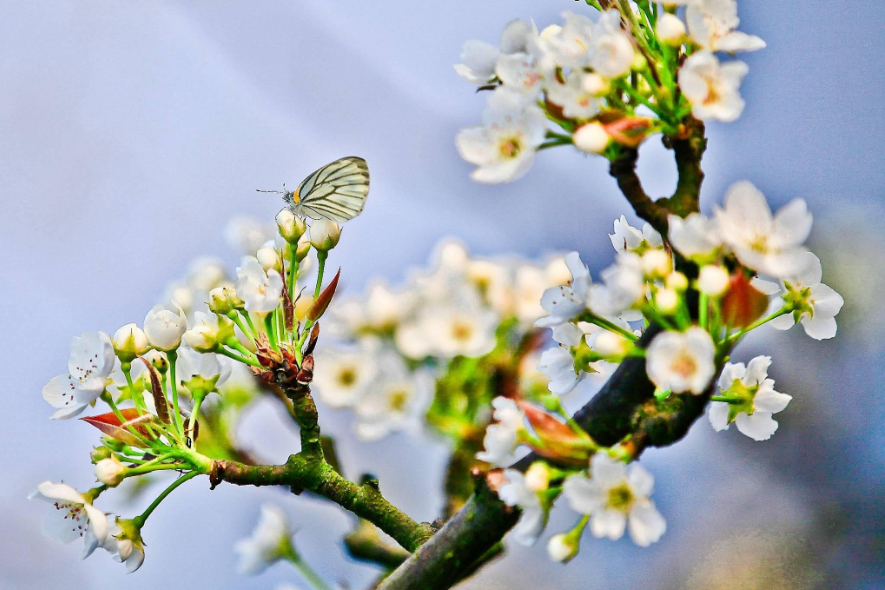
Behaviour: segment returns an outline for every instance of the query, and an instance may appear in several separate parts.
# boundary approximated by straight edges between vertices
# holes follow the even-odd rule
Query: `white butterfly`
[[[284,184],[284,191],[257,191],[283,194],[283,199],[295,215],[314,219],[326,219],[338,222],[347,221],[360,214],[363,209],[369,190],[369,173],[366,161],[359,157],[345,157],[324,166],[307,176],[294,191],[287,191]]]

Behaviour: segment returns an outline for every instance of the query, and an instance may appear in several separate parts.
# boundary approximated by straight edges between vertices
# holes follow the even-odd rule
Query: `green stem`
[[[249,338],[253,340],[255,339],[255,335],[254,330],[251,330],[244,325],[241,319],[235,310],[231,312],[226,316],[233,321],[238,328]]]
[[[315,290],[314,295],[314,299],[317,299],[319,296],[321,291],[324,272],[325,263],[328,256],[328,252],[323,250],[317,250],[318,272]]]
[[[740,396],[729,396],[711,396],[709,400],[733,404],[744,403],[748,400]]]
[[[708,304],[708,297],[706,293],[701,292],[699,296],[699,324],[702,329],[707,329]]]
[[[275,312],[266,314],[264,318],[264,322],[271,348],[277,349],[276,325]]]
[[[610,321],[598,316],[591,314],[586,314],[581,317],[581,319],[618,334],[632,342],[639,340],[637,336],[628,330]]]
[[[335,590],[325,582],[290,546],[288,551],[281,556],[294,566],[299,573],[305,580],[308,584],[317,590]]]
[[[178,487],[187,481],[201,474],[199,471],[192,471],[187,474],[177,479],[162,492],[159,495],[147,508],[143,513],[133,519],[137,527],[140,529],[144,524],[151,514],[168,495]]]
[[[250,330],[253,339],[257,338],[258,332],[254,325],[249,312],[243,309],[244,310],[238,310],[245,321]]]
[[[757,328],[772,320],[784,315],[793,311],[788,306],[784,306],[781,310],[757,321],[736,333],[726,338],[726,343],[729,344],[740,339],[749,332],[756,328]]]
[[[175,428],[179,434],[183,434],[183,429],[179,403],[178,387],[176,370],[178,354],[176,350],[167,351],[167,356],[169,363],[169,370],[170,384],[173,407],[173,420]]]
[[[241,356],[225,348],[218,349],[218,353],[228,357],[238,362],[252,366],[257,367],[261,367],[260,363],[257,360]]]
[[[287,282],[289,298],[294,302],[294,295],[296,287],[297,277],[300,264],[296,257],[296,253],[297,249],[295,245],[290,245],[291,257],[289,265],[288,280]]]

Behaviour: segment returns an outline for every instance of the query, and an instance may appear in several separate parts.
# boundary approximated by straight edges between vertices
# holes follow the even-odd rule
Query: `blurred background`
[[[334,505],[273,490],[187,485],[165,502],[146,529],[147,562],[134,576],[103,555],[79,563],[80,547],[56,545],[39,533],[45,505],[24,499],[37,482],[50,478],[85,487],[93,481],[87,457],[96,433],[80,422],[51,422],[40,388],[66,365],[70,336],[139,321],[194,256],[210,254],[238,261],[222,235],[233,215],[249,214],[271,221],[281,203],[253,189],[293,185],[313,169],[343,155],[362,155],[372,166],[372,194],[365,214],[348,225],[333,262],[344,267],[344,289],[355,294],[376,274],[396,282],[412,265],[423,264],[439,238],[455,234],[476,253],[537,255],[556,250],[579,250],[595,273],[613,260],[608,236],[613,218],[630,210],[606,172],[605,161],[562,148],[543,152],[526,178],[511,185],[474,185],[452,142],[458,128],[478,123],[484,99],[453,72],[463,41],[474,38],[496,42],[505,23],[519,16],[545,26],[576,5],[570,1],[324,2],[4,1],[0,29],[0,244],[5,255],[0,290],[4,412],[0,413],[0,491],[5,523],[0,543],[0,589],[159,587],[269,589],[299,579],[282,564],[255,578],[236,577],[232,544],[252,531],[262,501],[278,502],[301,530],[295,543],[325,578],[357,590],[374,578],[375,569],[349,561],[339,544],[350,518]],[[581,555],[567,567],[549,562],[543,547],[515,548],[463,587],[537,589],[885,588],[885,407],[880,401],[885,362],[881,294],[885,288],[885,167],[882,163],[885,109],[882,102],[885,4],[868,0],[847,3],[740,1],[741,29],[767,40],[768,49],[741,57],[752,70],[741,90],[749,106],[736,124],[710,126],[702,207],[708,212],[734,180],[752,179],[776,206],[803,196],[816,216],[811,245],[824,261],[824,281],[846,296],[836,340],[814,342],[797,330],[781,333],[763,329],[738,350],[741,361],[767,350],[779,390],[795,396],[772,440],[757,444],[735,430],[717,434],[703,418],[680,445],[647,452],[642,461],[656,477],[655,499],[670,527],[662,541],[648,549],[586,537]],[[385,494],[417,519],[432,520],[439,513],[446,448],[437,441],[398,435],[379,443],[358,443],[341,413],[322,418],[339,443],[348,473],[378,474]],[[240,439],[270,460],[281,461],[298,445],[295,430],[270,404],[257,407],[244,421]],[[639,169],[650,194],[670,193],[676,171],[666,151],[654,140],[644,146]],[[554,513],[551,531],[571,525],[565,514]]]

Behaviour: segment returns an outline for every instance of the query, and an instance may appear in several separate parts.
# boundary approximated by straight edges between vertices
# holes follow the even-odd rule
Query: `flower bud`
[[[244,302],[238,297],[233,287],[219,287],[209,291],[209,308],[213,313],[221,315],[226,315],[232,311],[243,308]]]
[[[528,489],[536,493],[545,491],[549,488],[550,470],[546,462],[542,461],[534,461],[525,474],[525,483]]]
[[[144,331],[151,345],[155,348],[162,351],[168,351],[176,349],[180,345],[182,336],[187,329],[187,322],[184,312],[179,308],[178,313],[166,309],[161,305],[156,305],[147,315],[144,322]]]
[[[659,290],[655,296],[655,304],[658,310],[663,313],[669,315],[674,313],[677,311],[680,301],[680,294],[674,289],[668,287]]]
[[[644,274],[648,277],[653,278],[662,278],[668,275],[672,268],[669,255],[663,249],[650,249],[642,255],[641,263]]]
[[[95,467],[95,473],[97,480],[103,484],[113,487],[117,486],[125,478],[126,468],[115,456],[99,460]]]
[[[565,563],[571,560],[578,552],[579,547],[572,534],[562,533],[552,536],[548,542],[547,549],[549,557],[555,562]]]
[[[307,256],[309,252],[311,247],[311,243],[310,239],[309,234],[305,233],[299,240],[295,248],[295,257],[298,262],[301,262]]]
[[[574,132],[573,137],[573,142],[578,149],[590,153],[602,153],[608,145],[610,138],[601,124],[597,122],[592,122],[583,125]]]
[[[667,287],[679,292],[685,291],[688,287],[688,279],[682,272],[674,271],[668,275],[665,282]]]
[[[595,96],[601,96],[607,93],[610,87],[608,81],[602,76],[596,73],[585,74],[581,79],[581,86],[583,91]]]
[[[701,268],[699,274],[697,283],[699,291],[711,297],[717,297],[723,294],[729,286],[730,280],[730,276],[728,272],[724,267],[716,265],[709,265]]]
[[[102,460],[110,458],[113,454],[109,448],[104,446],[100,446],[93,449],[90,453],[90,459],[93,464],[96,464]]]
[[[185,344],[198,352],[204,353],[213,352],[217,349],[218,345],[217,336],[217,331],[210,326],[203,324],[194,327],[185,332],[183,339]]]
[[[277,224],[280,235],[290,244],[296,244],[307,229],[304,219],[296,215],[288,208],[283,208],[277,215],[275,219]]]
[[[147,336],[135,323],[130,323],[118,329],[113,336],[112,341],[115,353],[122,362],[130,362],[139,356],[147,352],[150,348]]]
[[[685,37],[686,29],[684,24],[680,18],[670,13],[663,13],[658,19],[656,29],[658,39],[663,43],[670,45],[680,45]]]
[[[313,221],[309,229],[310,243],[319,251],[326,251],[330,250],[336,246],[340,238],[341,229],[338,223],[324,219]]]
[[[256,259],[265,271],[275,270],[280,271],[281,269],[281,263],[279,254],[272,244],[271,242],[258,249],[256,255]]]
[[[607,331],[600,331],[593,342],[593,349],[598,353],[604,357],[610,358],[615,357],[621,358],[628,353],[632,347],[632,343],[621,335],[605,330]]]

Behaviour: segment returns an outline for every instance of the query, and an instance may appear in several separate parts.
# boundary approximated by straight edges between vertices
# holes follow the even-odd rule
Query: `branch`
[[[434,534],[430,524],[417,522],[401,511],[382,496],[377,480],[368,480],[360,486],[344,478],[325,462],[317,462],[314,458],[300,453],[290,456],[286,464],[274,466],[250,466],[231,461],[213,461],[210,478],[213,488],[222,482],[238,485],[267,486],[283,485],[290,486],[294,491],[309,490],[330,500],[358,516],[371,522],[393,538],[406,550],[413,551]]]
[[[367,521],[361,519],[355,529],[344,538],[345,545],[350,556],[356,559],[381,565],[389,570],[395,569],[410,557],[410,553],[402,549],[388,544],[382,539],[373,525]]]
[[[704,175],[701,165],[701,160],[706,148],[705,128],[704,123],[688,115],[682,127],[683,135],[677,138],[664,138],[664,145],[673,150],[678,174],[678,180],[676,189],[671,197],[654,200],[646,193],[636,172],[638,152],[635,148],[623,148],[619,155],[610,162],[610,175],[615,178],[620,189],[638,216],[648,222],[663,235],[666,235],[668,225],[667,218],[671,213],[684,217],[699,210],[699,194]]]
[[[402,565],[383,581],[377,590],[443,590],[450,587],[474,571],[477,556],[482,556],[495,547],[506,533],[518,520],[518,510],[506,506],[485,483],[485,476],[477,479],[476,492],[462,509],[440,530]]]
[[[663,235],[667,230],[667,218],[668,212],[664,204],[656,202],[646,193],[636,172],[636,165],[638,158],[638,151],[634,148],[623,148],[618,157],[611,161],[609,172],[611,176],[615,178],[621,191],[627,199],[638,216],[648,222]]]

